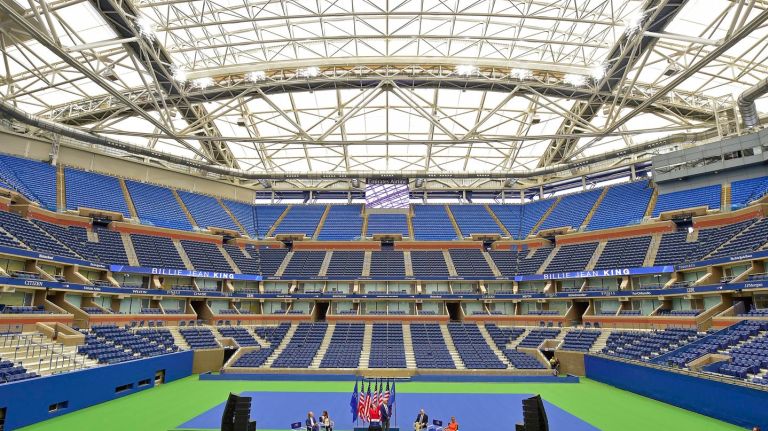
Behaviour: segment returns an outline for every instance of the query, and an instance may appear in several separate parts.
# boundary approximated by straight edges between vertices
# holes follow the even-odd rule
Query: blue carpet
[[[424,408],[431,419],[440,419],[447,423],[450,416],[455,415],[463,431],[499,429],[513,430],[515,423],[522,422],[522,400],[531,396],[523,394],[429,394],[397,393],[396,398],[395,417],[392,421],[391,427],[399,426],[402,430],[410,430],[414,419],[420,408]],[[245,392],[240,395],[253,397],[251,418],[257,421],[257,429],[266,430],[290,429],[291,423],[305,420],[308,411],[313,410],[317,418],[323,410],[327,410],[334,421],[336,431],[352,430],[354,424],[351,420],[350,406],[351,390],[350,393],[305,393],[283,392]],[[599,429],[544,400],[551,431],[599,431]],[[184,429],[219,429],[221,415],[224,407],[223,403],[182,424],[177,428]]]

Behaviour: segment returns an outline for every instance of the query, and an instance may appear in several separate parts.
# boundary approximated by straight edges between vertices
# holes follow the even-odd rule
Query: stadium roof
[[[740,132],[736,98],[743,91],[768,76],[768,2],[764,0],[531,0],[265,1],[231,0],[19,0],[0,2],[0,91],[5,101],[30,114],[156,150],[255,173],[380,171],[459,172],[523,172],[623,149],[675,134],[711,131],[721,136]]]

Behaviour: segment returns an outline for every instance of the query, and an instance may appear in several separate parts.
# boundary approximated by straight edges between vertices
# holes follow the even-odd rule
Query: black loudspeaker
[[[539,395],[522,400],[524,425],[521,427],[519,423],[516,427],[516,431],[549,431],[548,422],[542,399]]]
[[[230,393],[222,415],[221,426],[221,431],[256,431],[256,421],[250,421],[251,402],[252,397],[244,397]]]

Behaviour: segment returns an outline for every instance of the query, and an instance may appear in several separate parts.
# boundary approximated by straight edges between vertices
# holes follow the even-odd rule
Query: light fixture
[[[515,68],[517,69],[512,69],[510,72],[510,77],[516,79],[522,80],[529,79],[533,77],[533,73],[531,70],[519,68]]]
[[[315,66],[311,66],[304,69],[299,69],[298,71],[298,75],[299,77],[308,78],[312,78],[318,76],[320,72],[319,68]]]
[[[461,76],[470,76],[478,74],[479,71],[477,67],[472,65],[458,65],[455,70],[456,74],[460,75]]]
[[[155,23],[146,16],[141,14],[136,20],[136,25],[140,36],[146,39],[151,41],[155,39]]]
[[[196,87],[201,89],[205,89],[213,85],[215,83],[214,82],[213,78],[209,77],[202,77],[192,81],[192,85]]]
[[[187,74],[186,70],[183,69],[178,67],[174,67],[172,71],[173,76],[172,76],[174,80],[178,82],[183,83],[187,81]]]
[[[591,77],[595,80],[598,81],[604,78],[606,74],[606,66],[602,64],[600,64],[592,67],[590,73]]]
[[[415,181],[415,186],[416,188],[420,188],[424,186],[424,179],[420,178],[417,178]]]
[[[563,79],[563,82],[575,86],[585,86],[587,83],[587,79],[584,75],[576,74],[566,74]]]
[[[264,71],[252,71],[247,74],[246,77],[247,80],[253,82],[261,81],[266,79],[266,75]]]
[[[694,229],[694,228],[689,226],[687,230],[689,234],[692,233],[693,233]]]
[[[629,16],[626,21],[626,26],[625,31],[627,34],[631,34],[637,31],[642,27],[645,17],[645,13],[642,11],[637,11]]]

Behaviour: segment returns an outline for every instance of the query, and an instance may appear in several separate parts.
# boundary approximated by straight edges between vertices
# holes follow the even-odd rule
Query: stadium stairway
[[[265,348],[270,346],[270,343],[257,334],[254,327],[249,327],[248,329],[251,336],[257,341],[260,346],[260,347]]]
[[[168,328],[174,340],[174,343],[182,349],[188,350],[191,348],[185,339],[180,333],[178,327],[170,326]]]
[[[291,324],[291,326],[286,333],[282,341],[272,353],[266,360],[262,366],[262,367],[269,368],[285,349],[287,347],[291,340],[298,327],[298,324]]]
[[[218,203],[227,215],[231,218],[233,222],[239,229],[241,234],[245,235],[249,234],[245,228],[237,218],[231,211],[222,201],[220,197],[215,197],[216,202]]]
[[[403,337],[404,347],[406,362],[406,369],[416,369],[417,367],[413,345],[411,329],[409,324],[403,324]]]
[[[282,276],[290,261],[293,256],[294,253],[295,252],[291,251],[287,253],[282,262],[275,272],[274,276]]]
[[[561,248],[561,246],[557,245],[552,249],[547,257],[539,268],[536,272],[536,274],[543,274],[546,270],[549,265],[555,257]],[[529,254],[529,258],[532,254],[533,250]]]
[[[180,208],[185,215],[192,227],[198,227],[198,225],[181,198],[176,189],[170,189]]]
[[[57,211],[63,211],[66,207],[66,191],[64,173],[64,166],[60,164],[56,166],[56,191]]]
[[[336,325],[333,323],[328,323],[324,337],[309,367],[311,369],[319,369],[322,361],[327,351],[331,341]]]
[[[322,215],[320,218],[314,233],[312,237],[313,240],[317,240],[318,236],[322,230],[323,227],[329,214],[331,207],[330,205],[326,205],[326,206]]]
[[[277,228],[290,211],[292,207],[292,205],[288,205],[283,212],[275,221],[271,228],[270,228],[265,236],[270,237],[274,236],[274,233]]]
[[[488,204],[485,204],[484,206],[486,210],[490,215],[491,217],[497,224],[504,234],[504,236],[511,238],[512,236],[511,234],[506,227],[492,210]]]
[[[242,272],[230,255],[229,255],[221,244],[217,244],[217,247],[219,251],[224,258],[231,267],[234,273],[239,274],[243,273]]]
[[[193,270],[195,269],[192,263],[183,247],[179,239],[173,239],[173,244],[179,255],[187,270]]]
[[[484,324],[477,324],[478,328],[485,341],[496,356],[507,368],[513,368],[513,367],[509,360],[498,348],[498,347],[488,332]]]
[[[485,259],[485,260],[489,267],[492,271],[494,275],[494,276],[498,277],[503,276],[503,275],[496,265],[492,258],[490,254],[484,251],[481,252],[481,253]]]
[[[466,367],[461,358],[455,346],[454,342],[447,325],[443,323],[444,324],[440,324],[440,329],[446,344],[449,353],[457,369],[465,371]]]
[[[123,193],[124,199],[129,210],[130,215],[133,220],[138,220],[138,214],[124,178],[118,178],[119,180],[120,186]]]
[[[558,196],[555,200],[549,207],[547,210],[529,232],[526,233],[521,239],[525,239],[529,235],[538,231],[539,228],[559,204],[563,196]]]
[[[655,261],[661,242],[661,234],[653,234],[651,237],[651,241],[648,248],[646,256],[643,262],[643,266],[652,266]]]
[[[453,262],[452,258],[450,254],[449,250],[445,249],[442,252],[444,258],[447,266],[449,275],[452,276],[458,276],[458,274]]]
[[[413,215],[413,206],[411,206],[411,208],[407,215],[406,220],[408,230],[408,234],[410,239],[415,239],[415,235],[413,225],[412,219]]]
[[[411,257],[411,252],[409,251],[403,251],[404,265],[405,275],[408,276],[413,276],[413,267]]]
[[[322,277],[327,275],[327,273],[333,254],[333,250],[327,250],[322,263],[319,270],[318,275],[318,276]]]
[[[362,350],[358,366],[359,369],[367,368],[369,363],[372,340],[372,334],[373,330],[372,325],[366,324],[365,326],[362,346]],[[407,337],[404,335],[406,346],[406,356],[407,354],[407,343],[410,343],[410,332]],[[412,354],[412,347],[411,352]]]
[[[451,210],[449,205],[444,205],[445,211],[456,233],[457,237],[458,238],[462,238],[464,237],[458,224],[456,221],[454,216]]]
[[[522,340],[526,338],[529,334],[530,332],[530,328],[525,328],[523,332],[515,339],[506,344],[506,348],[509,349],[516,349]]]
[[[120,234],[123,245],[125,249],[126,255],[128,261],[131,266],[140,266],[138,258],[129,233],[121,232]]]
[[[650,186],[654,189],[650,198],[644,216],[645,219],[652,217],[654,208],[655,208],[658,198],[658,190],[651,182]]]
[[[598,262],[608,242],[604,240],[599,242],[590,260],[585,267],[585,270],[589,271],[594,269]]]
[[[611,186],[604,187],[601,193],[596,200],[592,208],[587,215],[579,228],[580,232],[586,230],[586,229],[606,195],[610,187]]]
[[[361,274],[362,277],[369,277],[370,275],[372,256],[372,251],[367,249],[364,253],[363,264],[363,266]]]

